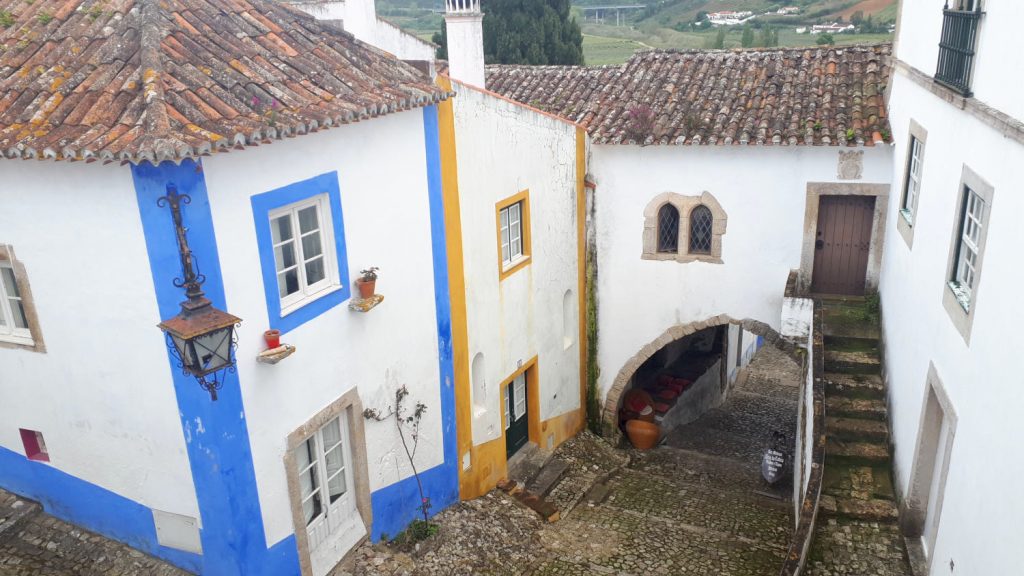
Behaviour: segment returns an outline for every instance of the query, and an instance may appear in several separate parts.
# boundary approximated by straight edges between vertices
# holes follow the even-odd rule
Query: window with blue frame
[[[285,333],[322,314],[351,297],[344,237],[344,230],[337,173],[331,172],[254,196],[251,200],[259,250],[265,295],[271,327]]]

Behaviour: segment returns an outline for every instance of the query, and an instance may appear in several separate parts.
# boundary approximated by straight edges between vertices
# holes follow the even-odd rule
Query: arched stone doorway
[[[774,346],[798,362],[802,362],[801,348],[784,338],[768,324],[752,319],[736,320],[727,315],[719,315],[706,320],[673,326],[647,344],[624,364],[618,373],[606,396],[602,417],[606,435],[617,435],[619,431],[618,415],[624,394],[632,378],[639,368],[661,350],[672,343],[709,328],[731,325],[736,325],[747,331],[763,338],[765,342]]]

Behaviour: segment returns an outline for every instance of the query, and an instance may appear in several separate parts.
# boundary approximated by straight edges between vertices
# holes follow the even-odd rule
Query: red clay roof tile
[[[450,96],[421,72],[287,5],[267,0],[0,0],[0,11],[9,13],[15,23],[0,31],[0,154],[6,157],[142,162],[173,160],[261,142],[438,102]]]
[[[585,67],[488,65],[487,88],[502,95],[584,125],[597,144],[751,145],[874,145],[873,132],[881,132],[887,141],[891,138],[882,96],[889,76],[891,44],[863,46],[701,51],[654,50],[637,53],[622,66]]]

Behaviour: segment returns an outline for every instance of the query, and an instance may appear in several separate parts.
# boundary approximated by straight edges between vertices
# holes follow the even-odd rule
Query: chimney
[[[449,74],[452,78],[477,87],[485,88],[485,80],[482,23],[483,14],[480,8],[480,0],[445,0],[446,12],[445,14],[449,68]]]

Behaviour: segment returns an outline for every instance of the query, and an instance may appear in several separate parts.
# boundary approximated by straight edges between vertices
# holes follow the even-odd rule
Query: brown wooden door
[[[812,278],[812,291],[821,294],[863,295],[871,238],[875,196],[821,196],[820,200],[814,262]]]

